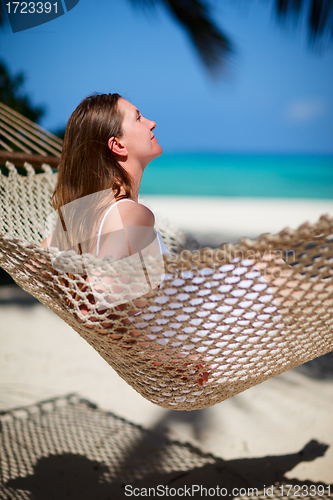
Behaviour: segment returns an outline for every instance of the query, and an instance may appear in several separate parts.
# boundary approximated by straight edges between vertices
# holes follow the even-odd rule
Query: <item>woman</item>
[[[110,256],[115,260],[112,270],[117,273],[120,281],[126,282],[127,287],[117,288],[117,292],[107,296],[115,308],[129,301],[128,297],[137,298],[157,287],[163,279],[164,265],[162,254],[169,254],[160,234],[154,230],[155,215],[146,207],[138,202],[139,189],[143,173],[148,163],[161,154],[162,150],[154,134],[156,123],[143,117],[137,108],[117,94],[102,94],[90,96],[83,100],[72,114],[67,124],[62,153],[59,165],[56,187],[52,199],[56,217],[53,233],[41,243],[43,247],[56,247],[61,250],[74,250],[80,254],[90,253],[99,258]],[[105,292],[105,285],[99,283],[95,275],[85,273],[84,259],[79,272],[90,285],[91,293],[88,298],[98,311],[106,309],[99,294]],[[142,265],[144,253],[154,256],[154,273]],[[84,315],[88,313],[87,305],[81,304],[80,309]],[[128,258],[128,266],[124,268],[119,260]],[[64,268],[59,269],[56,261],[52,261],[53,268],[67,272]],[[102,282],[112,284],[114,278],[104,278]],[[70,292],[74,299],[80,299],[76,293]],[[87,293],[87,286],[82,286],[81,291]],[[67,270],[70,279],[73,271]],[[72,308],[71,300],[66,300]]]
[[[156,123],[143,117],[137,108],[118,94],[102,94],[89,96],[81,102],[69,119],[65,135],[63,149],[58,170],[57,184],[52,199],[53,206],[59,215],[55,232],[42,242],[42,246],[56,246],[61,249],[76,248],[80,253],[89,252],[100,258],[110,254],[117,258],[132,255],[135,250],[142,249],[144,244],[151,242],[157,234],[159,246],[161,253],[169,253],[159,233],[153,233],[154,215],[148,208],[138,202],[139,189],[143,173],[148,163],[161,154],[162,150],[154,134]],[[151,228],[151,232],[143,231],[129,234],[129,227]]]
[[[139,189],[143,173],[148,163],[161,154],[162,150],[153,132],[156,126],[155,122],[145,119],[136,107],[116,94],[90,96],[82,101],[70,117],[66,130],[62,155],[59,166],[57,183],[52,200],[54,208],[60,214],[54,233],[41,244],[45,246],[56,246],[63,249],[76,248],[81,253],[89,252],[99,257],[111,255],[117,258],[128,257],[146,247],[151,247],[153,239],[154,215],[148,208],[138,202]],[[199,386],[208,381],[209,366],[195,365],[195,370],[202,374],[198,379]],[[166,253],[167,249],[159,236],[158,245],[160,253]],[[188,358],[193,364],[200,354],[194,354]],[[276,255],[270,255],[267,260],[276,260]],[[141,228],[139,232],[135,230],[133,238],[133,228]],[[273,276],[266,276],[266,281],[270,280]],[[264,269],[268,262],[262,262]]]

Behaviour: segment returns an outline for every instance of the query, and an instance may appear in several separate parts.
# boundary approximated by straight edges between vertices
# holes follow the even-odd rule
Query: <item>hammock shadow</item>
[[[170,410],[165,412],[163,417],[159,420],[151,430],[152,430],[158,433],[163,433],[168,431],[170,426],[179,423],[186,426],[191,432],[193,436],[197,441],[202,441],[203,435],[211,425],[211,413],[210,408],[204,408],[206,409],[187,411],[174,411]]]
[[[0,306],[16,305],[18,306],[27,307],[35,305],[41,303],[37,299],[27,292],[22,289],[14,282],[13,283],[7,284],[2,287],[0,283]]]
[[[111,499],[112,490],[110,490],[110,484],[103,479],[103,474],[108,473],[108,467],[96,461],[91,460],[84,456],[76,454],[66,453],[64,454],[44,457],[39,460],[34,468],[33,474],[26,477],[10,480],[6,483],[6,487],[29,492],[33,500],[69,499],[74,500],[90,500],[94,499],[103,500]]]
[[[14,305],[25,306],[29,306],[34,305],[40,303],[37,299],[17,285],[13,279],[5,270],[0,267],[0,306]]]
[[[107,477],[109,470],[108,466],[100,462],[91,460],[84,456],[76,454],[68,453],[43,457],[37,462],[31,475],[10,480],[6,483],[6,487],[14,490],[23,490],[30,493],[33,500],[69,499],[74,500],[90,500],[94,498],[101,500],[122,499],[131,488],[153,488],[157,491],[157,487],[170,488],[190,488],[194,485],[207,489],[219,487],[227,489],[229,498],[234,498],[241,488],[255,488],[260,491],[275,485],[271,490],[270,498],[282,496],[280,486],[284,483],[298,485],[314,485],[314,482],[287,479],[284,475],[302,461],[311,461],[325,454],[328,446],[312,440],[298,453],[281,456],[269,456],[260,458],[240,459],[226,461],[215,457],[214,463],[186,471],[177,471],[166,473],[155,472],[147,475],[138,481],[125,482],[117,480],[110,482]],[[140,446],[136,447],[135,453],[146,452],[146,442],[142,442]],[[193,498],[202,498],[201,491],[194,491]],[[122,468],[131,464],[124,462]],[[161,449],[161,458],[164,450]],[[120,469],[118,473],[121,478]]]
[[[311,439],[299,452],[286,455],[227,460],[205,453],[189,444],[169,439],[160,429],[174,418],[170,410],[152,429],[147,430],[113,414],[100,409],[95,405],[72,394],[38,403],[32,406],[0,412],[0,420],[3,443],[2,470],[0,476],[1,485],[8,498],[29,498],[33,500],[114,500],[126,498],[126,484],[130,488],[180,488],[199,485],[205,488],[228,488],[228,497],[240,496],[232,492],[232,488],[257,488],[261,498],[265,498],[264,488],[275,484],[275,490],[269,498],[281,498],[280,484],[315,485],[314,481],[289,480],[285,475],[301,462],[312,461],[324,455],[329,446]],[[190,422],[195,426],[204,412],[195,412]],[[327,500],[329,495],[317,494],[310,497]],[[202,498],[200,491],[193,494],[192,498]],[[327,485],[320,485],[328,493]],[[250,498],[242,493],[242,497]],[[185,420],[181,413],[180,419]]]
[[[247,498],[249,495],[239,493],[242,488],[257,490],[257,495],[261,492],[271,498],[281,498],[281,485],[285,484],[299,486],[322,485],[325,489],[328,485],[311,481],[304,481],[297,479],[289,479],[284,475],[301,462],[314,460],[324,455],[329,446],[312,439],[300,452],[288,455],[274,456],[268,456],[259,458],[239,459],[226,461],[217,458],[215,463],[183,472],[174,472],[167,474],[149,474],[142,480],[134,483],[133,487],[140,488],[155,488],[159,485],[167,485],[171,488],[191,487],[197,485],[208,490],[217,486],[226,489],[225,497],[232,498],[240,496]],[[202,489],[191,497],[196,498],[203,498]],[[319,496],[314,495],[314,498],[319,498]],[[266,491],[270,487],[270,492]]]
[[[15,284],[15,282],[11,276],[3,269],[0,266],[0,286],[5,285],[10,285]]]
[[[158,472],[159,466],[165,459],[165,446],[162,442],[166,439],[162,433],[168,425],[174,422],[183,422],[193,427],[193,434],[200,440],[201,432],[209,426],[210,420],[210,408],[188,412],[184,411],[168,411],[163,418],[159,420],[137,444],[131,448],[130,452],[122,462],[121,469],[125,470],[132,466],[134,456],[143,457],[153,455],[156,472],[147,475],[141,480],[133,483],[133,488],[156,488],[160,485],[168,486],[174,488],[182,488],[186,486],[199,485],[208,489],[218,485],[227,489],[229,498],[235,497],[230,493],[233,488],[255,488],[259,491],[269,486],[286,483],[298,485],[302,484],[307,485],[314,484],[313,481],[290,480],[284,475],[302,462],[309,462],[325,455],[329,445],[321,443],[314,439],[309,441],[300,451],[292,454],[254,458],[227,460],[210,455],[214,462],[188,470],[171,472],[167,474]],[[180,443],[181,446],[202,454],[200,450],[187,443]],[[277,489],[271,498],[280,498],[281,490]],[[192,495],[193,498],[202,498],[201,492]]]
[[[301,373],[309,377],[314,378],[318,380],[322,380],[333,379],[333,351],[310,361],[296,368],[295,369]]]

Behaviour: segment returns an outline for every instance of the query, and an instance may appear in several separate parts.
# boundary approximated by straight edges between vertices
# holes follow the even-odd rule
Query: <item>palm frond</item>
[[[163,0],[166,5],[170,10],[178,22],[186,29],[194,43],[203,62],[206,66],[208,70],[214,73],[220,67],[225,63],[226,56],[233,51],[233,47],[231,41],[225,33],[215,24],[210,15],[207,3],[201,0]]]
[[[306,16],[306,22],[309,39],[312,42],[319,41],[325,33],[332,37],[333,35],[333,0],[276,0],[275,9],[279,20],[284,21],[294,18],[297,19],[304,15]]]
[[[211,73],[216,73],[216,70],[224,66],[227,57],[233,50],[233,45],[226,33],[215,23],[209,9],[208,0],[129,0],[133,4],[148,9],[160,4],[164,4],[176,21],[183,27],[190,37],[202,61]],[[272,0],[277,19],[282,22],[299,20],[304,15],[310,43],[319,42],[324,39],[333,38],[333,0]]]
[[[224,67],[226,62],[227,57],[233,50],[233,45],[227,34],[222,31],[213,20],[210,13],[208,4],[206,0],[130,0],[135,5],[150,8],[158,4],[163,4],[179,24],[183,27],[190,37],[203,63],[212,75],[216,74],[218,70]]]

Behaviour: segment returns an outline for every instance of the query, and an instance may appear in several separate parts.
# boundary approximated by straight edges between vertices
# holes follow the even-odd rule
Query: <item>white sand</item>
[[[290,478],[333,483],[333,381],[319,381],[292,370],[219,404],[199,412],[179,412],[162,409],[145,400],[124,382],[88,344],[42,304],[26,307],[11,305],[0,305],[0,410],[31,403],[47,398],[76,392],[102,407],[145,427],[164,426],[169,428],[171,437],[184,441],[190,441],[204,451],[209,451],[226,460],[268,456],[281,456],[298,452],[312,439],[331,445],[324,456],[308,462],[301,462],[285,475]],[[216,237],[219,233],[239,237],[243,235],[253,236],[268,230],[276,232],[286,225],[296,226],[305,219],[314,222],[322,211],[333,213],[333,202],[242,200],[227,199],[219,200],[172,199],[147,197],[146,202],[173,222],[197,235]],[[0,299],[10,294],[10,288],[0,288]]]
[[[145,196],[143,202],[156,213],[168,218],[174,224],[183,230],[192,233],[200,242],[211,241],[217,245],[227,241],[236,241],[243,236],[254,238],[267,231],[275,234],[285,227],[290,226],[293,230],[306,221],[313,223],[317,221],[321,215],[327,213],[333,216],[333,200],[291,199],[243,198],[188,197],[172,196]]]

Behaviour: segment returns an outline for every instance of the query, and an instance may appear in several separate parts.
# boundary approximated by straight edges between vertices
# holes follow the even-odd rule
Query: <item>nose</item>
[[[156,122],[153,121],[146,118],[143,119],[147,122],[147,123],[151,131],[153,131],[154,130],[156,126]]]

